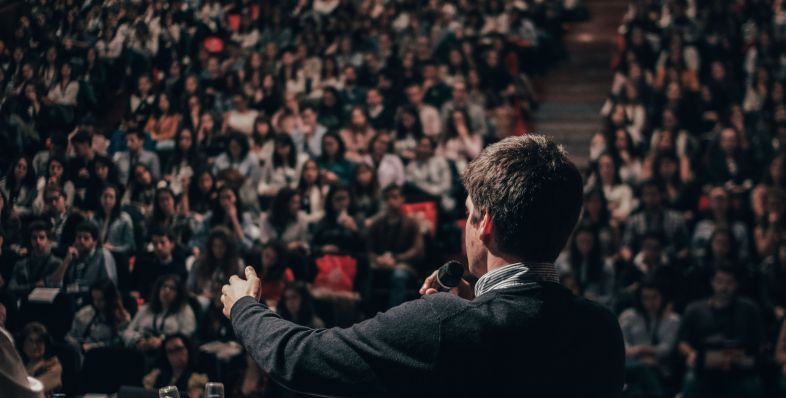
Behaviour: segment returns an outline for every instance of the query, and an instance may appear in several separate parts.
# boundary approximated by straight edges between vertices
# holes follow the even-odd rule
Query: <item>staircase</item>
[[[562,61],[544,75],[536,79],[535,85],[541,100],[541,106],[531,122],[531,131],[551,136],[565,147],[579,167],[587,167],[589,146],[592,135],[601,129],[602,121],[599,112],[606,98],[612,82],[611,59],[614,54],[618,28],[627,6],[627,0],[585,0],[590,16],[590,20],[570,25],[565,36],[567,59]]]

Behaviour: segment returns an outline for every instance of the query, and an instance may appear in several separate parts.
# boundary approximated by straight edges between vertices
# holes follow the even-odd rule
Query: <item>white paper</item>
[[[60,292],[60,288],[45,288],[40,287],[33,289],[28,298],[29,302],[46,303],[53,303],[56,297]]]

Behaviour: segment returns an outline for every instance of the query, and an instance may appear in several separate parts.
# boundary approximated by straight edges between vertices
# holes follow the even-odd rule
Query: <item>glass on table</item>
[[[179,392],[176,386],[165,386],[167,387],[160,388],[159,391],[159,398],[180,398]]]
[[[208,382],[205,387],[205,393],[204,398],[224,398],[224,387],[222,383],[212,382]]]

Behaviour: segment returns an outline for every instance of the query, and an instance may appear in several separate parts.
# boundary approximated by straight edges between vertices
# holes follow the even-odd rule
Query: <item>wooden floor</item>
[[[601,128],[601,119],[599,112],[610,88],[612,76],[610,66],[617,38],[617,31],[628,4],[628,0],[585,0],[590,14],[588,21],[571,24],[564,40],[567,50],[567,58],[551,69],[543,76],[536,79],[535,84],[541,98],[541,108],[535,113],[531,131],[548,135],[564,145],[570,154],[580,166],[586,166],[591,136]]]

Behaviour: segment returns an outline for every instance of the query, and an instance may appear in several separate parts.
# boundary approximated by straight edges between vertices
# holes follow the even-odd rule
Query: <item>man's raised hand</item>
[[[249,266],[245,268],[246,281],[235,275],[231,276],[229,280],[229,284],[223,285],[222,290],[221,301],[224,306],[223,312],[226,317],[230,319],[231,310],[236,301],[243,297],[249,296],[258,301],[261,295],[261,281],[252,267]]]

